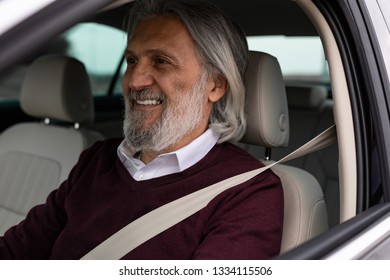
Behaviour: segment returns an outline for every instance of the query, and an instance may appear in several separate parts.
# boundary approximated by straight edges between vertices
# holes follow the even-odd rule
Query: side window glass
[[[127,40],[126,33],[121,30],[95,23],[83,23],[77,25],[58,37],[57,39],[49,43],[42,48],[35,57],[31,57],[19,64],[0,76],[0,102],[10,100],[18,100],[25,75],[30,64],[36,57],[49,54],[64,54],[75,58],[84,63],[91,80],[92,91],[94,95],[104,95],[108,93],[111,83],[114,83],[113,94],[122,94],[121,83],[121,77],[125,70],[125,63],[122,63],[121,71],[116,81],[113,81],[114,75],[116,71],[123,59],[123,55]]]
[[[93,23],[84,23],[76,26],[64,34],[64,38],[68,45],[66,53],[70,56],[78,59],[84,63],[91,79],[92,90],[95,95],[105,95],[108,91],[115,73],[122,61],[127,38],[126,33],[121,30],[106,26]],[[121,85],[120,81],[115,81],[114,94],[121,94]],[[124,71],[122,66],[121,75]]]
[[[279,62],[286,82],[311,82],[329,84],[329,75],[328,66],[325,57],[321,41],[319,37],[279,36],[251,36],[247,38],[249,47],[248,49],[266,52],[276,57]]]

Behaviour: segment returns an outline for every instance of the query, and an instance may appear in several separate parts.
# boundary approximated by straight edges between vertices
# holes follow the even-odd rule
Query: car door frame
[[[276,259],[327,259],[351,244],[356,239],[368,234],[371,228],[380,224],[382,219],[390,214],[390,183],[390,145],[385,145],[390,131],[390,113],[388,100],[390,88],[389,80],[379,46],[378,37],[373,26],[371,15],[367,5],[375,5],[377,1],[354,0],[334,1],[312,0],[325,17],[336,39],[345,68],[345,73],[347,80],[353,115],[356,144],[357,174],[357,195],[356,208],[357,216],[331,229],[323,234],[280,256]],[[376,176],[380,176],[383,193],[381,203],[374,205],[370,198]],[[355,258],[363,258],[369,251],[380,248],[381,243],[389,240],[382,236],[366,247],[360,254],[355,255]],[[375,158],[373,154],[374,146],[377,150],[379,172],[375,172]]]
[[[39,46],[47,42],[56,35],[61,33],[71,26],[113,2],[114,0],[57,0],[27,18],[20,23],[12,27],[4,33],[0,35],[0,65],[0,74],[7,70],[11,66],[21,61],[33,52],[38,50]]]

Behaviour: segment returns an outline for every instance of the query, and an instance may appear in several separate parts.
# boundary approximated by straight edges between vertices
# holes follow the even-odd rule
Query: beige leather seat
[[[289,146],[272,150],[272,159],[279,160],[329,127],[334,124],[333,115],[333,100],[328,98],[327,87],[318,85],[305,86],[301,85],[287,85],[286,90],[289,114],[290,131]],[[338,158],[338,149],[337,145],[332,145],[321,150],[291,161],[288,164],[305,170],[312,174],[318,181],[322,188],[327,206],[329,227],[333,227],[339,223],[340,212],[339,201]],[[263,158],[265,151],[264,147],[246,144],[241,146],[258,158]]]
[[[279,159],[286,155],[294,149],[298,147],[329,127],[334,124],[333,111],[333,100],[328,98],[327,87],[318,85],[314,86],[305,86],[291,85],[286,87],[287,98],[289,106],[290,120],[290,129],[295,132],[290,135],[289,147],[273,151],[274,159]],[[327,206],[329,226],[332,227],[339,223],[340,213],[340,206],[338,164],[338,145],[332,145],[326,148],[299,159],[293,161],[288,164],[304,169],[315,176],[322,188]]]
[[[268,54],[257,52],[251,52],[246,78],[247,82],[247,90],[246,111],[248,118],[248,125],[246,133],[241,142],[248,144],[272,148],[288,146],[289,134],[289,120],[287,103],[283,77],[277,59]],[[285,201],[283,235],[281,253],[288,251],[305,241],[327,230],[328,226],[326,205],[321,187],[316,179],[306,171],[298,168],[280,164],[271,169],[282,179]]]
[[[74,59],[60,56],[48,56],[37,59],[30,67],[22,87],[21,98],[21,105],[24,112],[43,121],[31,123],[20,123],[9,128],[0,135],[0,236],[11,226],[16,224],[24,218],[30,208],[39,203],[43,203],[50,191],[58,187],[61,182],[65,180],[71,169],[78,159],[80,152],[97,140],[102,139],[100,134],[83,129],[83,124],[94,120],[94,108],[89,78],[82,63]]]

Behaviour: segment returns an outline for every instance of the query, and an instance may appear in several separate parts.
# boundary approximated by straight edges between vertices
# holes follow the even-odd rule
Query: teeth
[[[161,100],[136,100],[136,103],[142,105],[157,105],[161,104]]]

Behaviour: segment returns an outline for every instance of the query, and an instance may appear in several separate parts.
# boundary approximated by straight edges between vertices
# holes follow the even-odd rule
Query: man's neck
[[[141,151],[140,154],[140,158],[139,158],[145,165],[151,162],[152,161],[161,154],[164,152],[145,151]]]

